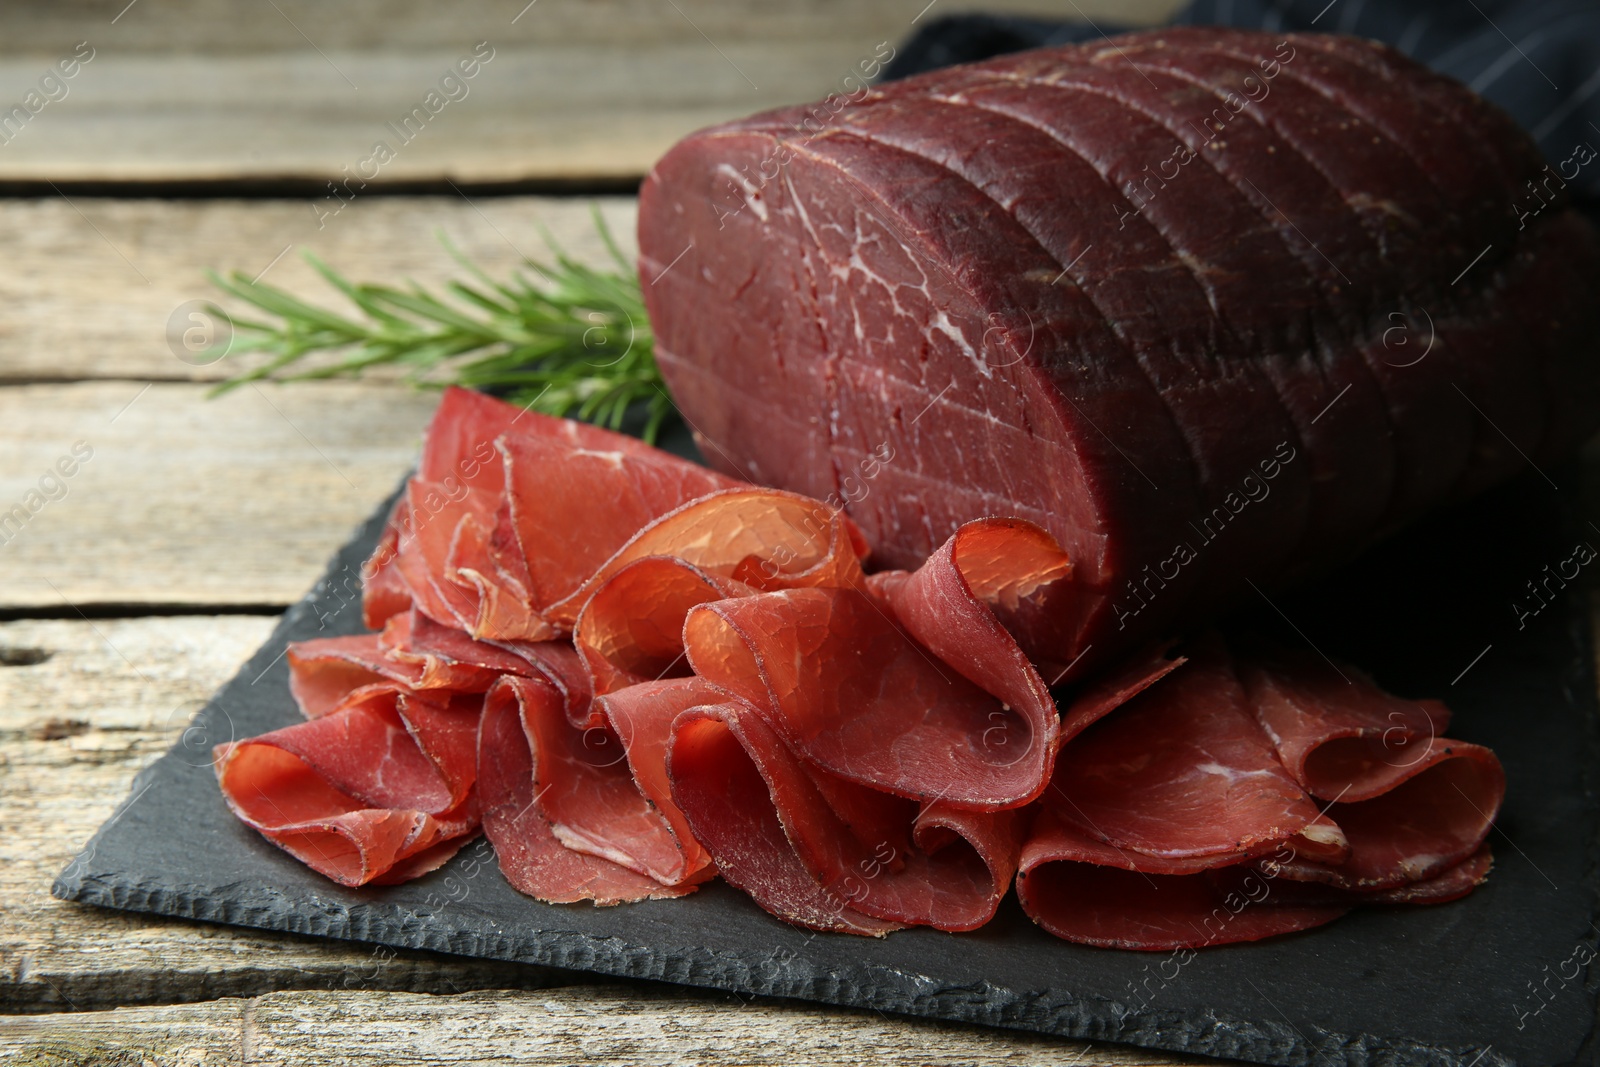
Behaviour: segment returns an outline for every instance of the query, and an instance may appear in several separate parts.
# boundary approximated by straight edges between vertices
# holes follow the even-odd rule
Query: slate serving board
[[[910,929],[879,940],[811,933],[780,924],[720,881],[687,898],[611,908],[544,905],[513,892],[497,871],[486,842],[470,846],[442,870],[403,886],[349,890],[326,881],[240,825],[223,805],[209,761],[212,743],[266,732],[299,718],[287,690],[286,641],[360,630],[357,575],[378,534],[387,504],[338,552],[318,587],[289,611],[264,647],[211,701],[175,748],[136,778],[128,800],[57,880],[53,892],[62,899],[173,916],[830,1003],[1275,1064],[1594,1064],[1597,985],[1585,966],[1597,943],[1596,701],[1588,629],[1574,591],[1520,622],[1512,602],[1535,606],[1523,584],[1559,567],[1580,540],[1600,547],[1600,530],[1576,520],[1575,498],[1531,475],[1413,530],[1306,591],[1257,605],[1243,620],[1358,663],[1400,694],[1443,696],[1457,711],[1453,735],[1493,746],[1505,763],[1510,791],[1492,840],[1497,862],[1488,883],[1464,901],[1438,907],[1358,911],[1324,929],[1264,943],[1201,950],[1191,958],[1086,948],[1058,941],[1032,926],[1011,897],[990,925],[969,935]]]

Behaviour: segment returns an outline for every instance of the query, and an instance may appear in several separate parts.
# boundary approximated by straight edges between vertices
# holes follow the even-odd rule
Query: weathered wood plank
[[[301,259],[311,251],[355,280],[396,282],[408,277],[433,288],[464,273],[438,240],[440,234],[497,277],[514,269],[524,257],[545,257],[541,228],[578,259],[597,264],[608,261],[592,220],[591,207],[599,206],[624,252],[633,254],[636,207],[633,198],[457,197],[358,197],[335,216],[320,220],[305,200],[114,200],[75,197],[0,201],[0,231],[6,234],[6,269],[0,272],[0,383],[89,378],[218,380],[238,372],[238,356],[196,367],[182,344],[169,342],[166,329],[181,305],[221,297],[205,278],[207,270],[243,271],[327,305],[341,306],[341,300]],[[191,324],[184,313],[177,313],[178,335]]]
[[[391,9],[368,0],[334,18],[310,0],[238,7],[207,0],[178,4],[144,0],[116,17],[124,4],[8,5],[0,11],[0,110],[22,102],[53,63],[87,40],[95,57],[66,85],[67,96],[44,105],[0,151],[0,180],[184,181],[197,179],[332,178],[370,154],[374,139],[390,138],[385,124],[413,111],[451,65],[485,40],[496,50],[463,98],[438,109],[436,118],[381,171],[380,180],[490,181],[638,177],[676,139],[700,126],[783,103],[822,97],[885,42],[900,42],[934,6],[921,0],[871,4],[824,0],[776,5],[753,0],[613,0],[607,3],[497,0],[439,8],[413,2]],[[1176,6],[1175,0],[1081,0],[1078,9],[1102,19],[1154,19]],[[961,7],[1063,14],[1050,0],[970,0]]]
[[[0,685],[0,1012],[98,1009],[137,1003],[164,1003],[256,994],[278,989],[384,988],[446,992],[486,987],[537,986],[578,976],[538,968],[404,952],[149,917],[65,903],[48,895],[52,880],[126,796],[134,774],[177,741],[202,703],[265,639],[275,619],[234,616],[0,623],[0,665]]]
[[[515,26],[516,40],[603,44],[639,49],[664,41],[704,41],[695,26],[715,40],[762,40],[781,43],[832,35],[842,39],[876,38],[947,13],[988,10],[1067,18],[1078,12],[1098,20],[1153,23],[1180,5],[1180,0],[999,0],[860,2],[856,0],[798,0],[780,5],[761,0],[675,0],[676,6],[651,0],[537,0],[461,0],[446,6],[423,0],[341,0],[336,17],[318,0],[276,0],[270,5],[240,5],[227,0],[142,0],[123,13],[128,0],[58,0],[52,3],[8,4],[0,13],[6,53],[47,54],[89,36],[120,52],[194,52],[218,55],[308,49],[307,38],[326,51],[385,50],[398,53],[477,42],[488,28]]]
[[[288,992],[241,1000],[63,1015],[0,1018],[0,1053],[11,1054],[13,1063],[57,1067],[85,1064],[208,1065],[230,1063],[306,1065],[415,1063],[517,1065],[774,1065],[780,1067],[866,1063],[893,1065],[1029,1064],[1078,1067],[1212,1062],[1107,1045],[1056,1040],[1035,1035],[948,1025],[777,1001],[740,1002],[732,997],[608,987],[569,987],[533,992],[482,992],[445,996],[400,993]]]
[[[391,491],[412,461],[436,396],[397,385],[338,383],[250,387],[211,401],[199,385],[105,382],[0,388],[0,608],[70,613],[86,604],[194,605],[287,604],[303,595],[356,524]]]

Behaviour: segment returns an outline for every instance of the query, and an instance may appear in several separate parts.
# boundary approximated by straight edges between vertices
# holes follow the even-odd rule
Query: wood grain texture
[[[0,231],[6,234],[6,266],[0,273],[0,383],[96,378],[220,380],[251,364],[250,357],[232,357],[196,367],[180,343],[168,340],[168,323],[175,320],[178,337],[190,323],[180,306],[220,297],[205,272],[240,270],[327,306],[348,307],[301,257],[310,251],[355,280],[395,282],[409,278],[434,289],[464,273],[439,241],[441,235],[495,276],[507,274],[528,257],[545,258],[544,231],[576,258],[595,264],[608,262],[590,212],[598,206],[625,253],[633,255],[636,208],[634,198],[452,197],[359,197],[320,225],[307,200],[120,200],[77,197],[0,201]],[[223,301],[235,313],[247,309]]]
[[[199,385],[102,382],[0,388],[0,607],[71,615],[86,605],[287,605],[306,593],[334,551],[398,482],[417,456],[420,434],[438,397],[397,385],[338,383],[248,387],[211,401]],[[70,478],[57,473],[77,463]]]
[[[87,40],[95,56],[71,81],[67,97],[44,106],[0,152],[0,180],[173,181],[334,177],[366,155],[387,126],[419,104],[445,71],[482,40],[496,52],[461,101],[450,104],[382,172],[379,180],[519,181],[636,178],[676,139],[702,126],[777,105],[822,97],[884,42],[898,42],[941,11],[922,0],[870,3],[830,0],[775,4],[754,0],[580,0],[490,0],[446,6],[366,0],[331,11],[310,1],[227,6],[217,0],[80,3],[16,4],[0,8],[0,99],[5,110],[23,99],[52,63]],[[1176,0],[1079,0],[1078,11],[1103,20],[1153,21],[1177,6]],[[1072,15],[1050,0],[970,0],[960,8]]]
[[[275,618],[196,617],[0,623],[0,665],[0,684],[0,1013],[98,1009],[128,1004],[177,1002],[256,994],[278,989],[400,989],[448,992],[486,987],[528,987],[594,976],[341,943],[151,917],[61,902],[48,895],[51,882],[126,797],[135,773],[180,740],[203,701],[265,640]],[[204,753],[217,738],[184,737],[186,747]],[[12,1024],[0,1018],[0,1034]]]
[[[1078,13],[1101,21],[1155,22],[1180,6],[1181,0],[977,0],[872,0],[798,0],[777,5],[763,0],[675,0],[675,5],[648,0],[461,0],[445,6],[425,0],[341,0],[335,11],[317,0],[276,0],[271,4],[238,4],[228,0],[123,0],[38,0],[6,4],[0,14],[6,53],[47,55],[87,37],[123,52],[149,53],[190,52],[224,55],[252,52],[311,50],[308,41],[325,50],[413,52],[424,48],[469,46],[490,29],[514,26],[517,40],[607,44],[639,50],[664,41],[704,41],[697,27],[714,40],[761,40],[781,43],[833,34],[841,38],[862,38],[914,27],[948,13],[990,10],[1067,19]]]
[[[437,996],[404,993],[282,992],[251,999],[78,1014],[0,1018],[0,1054],[29,1067],[99,1064],[203,1067],[214,1064],[294,1065],[415,1063],[513,1065],[772,1065],[778,1067],[849,1064],[939,1067],[973,1064],[1085,1067],[1205,1062],[1130,1049],[766,1000],[742,1003],[734,997],[634,990],[611,986]]]

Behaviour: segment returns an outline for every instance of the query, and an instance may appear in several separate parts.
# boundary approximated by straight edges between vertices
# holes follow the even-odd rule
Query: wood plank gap
[[[0,608],[0,622],[31,620],[127,619],[202,616],[278,616],[288,609],[289,603],[256,603],[184,604],[121,602],[88,602],[58,607],[40,606]]]
[[[113,198],[131,200],[255,200],[320,199],[328,194],[328,176],[252,174],[231,178],[180,180],[81,180],[39,181],[20,179],[0,180],[0,197],[15,199],[49,199],[61,196]],[[595,196],[636,196],[645,173],[638,173],[564,177],[538,177],[512,181],[452,180],[447,176],[434,179],[371,180],[361,191],[361,197],[430,196],[458,198],[462,192],[474,197],[506,197],[536,195],[559,199]]]

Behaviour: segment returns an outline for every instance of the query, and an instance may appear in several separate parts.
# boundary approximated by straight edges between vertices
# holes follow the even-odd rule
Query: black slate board
[[[323,581],[287,614],[268,642],[202,712],[176,748],[138,776],[127,801],[59,878],[53,892],[65,900],[204,920],[845,1005],[1276,1064],[1552,1064],[1595,1061],[1596,983],[1583,965],[1597,950],[1596,698],[1587,625],[1574,597],[1549,605],[1518,629],[1512,601],[1527,598],[1522,584],[1569,557],[1579,540],[1600,546],[1600,530],[1578,522],[1569,497],[1532,474],[1511,486],[1420,526],[1309,590],[1259,607],[1247,619],[1361,664],[1398,693],[1444,696],[1458,713],[1452,735],[1491,745],[1504,760],[1511,788],[1493,840],[1497,865],[1488,883],[1466,900],[1441,907],[1360,911],[1321,930],[1265,943],[1202,950],[1186,965],[1170,956],[1092,949],[1056,941],[1031,925],[1010,898],[990,926],[965,936],[911,929],[879,941],[801,931],[776,922],[721,882],[685,899],[610,908],[542,905],[510,890],[480,842],[439,871],[405,886],[348,891],[320,878],[236,822],[220,798],[208,760],[211,743],[264,732],[298,719],[287,690],[286,641],[359,630],[357,573],[381,526],[382,508],[334,558]]]

